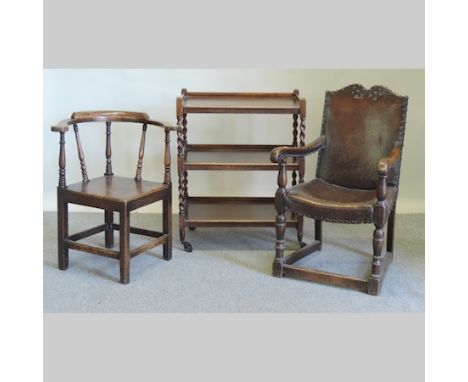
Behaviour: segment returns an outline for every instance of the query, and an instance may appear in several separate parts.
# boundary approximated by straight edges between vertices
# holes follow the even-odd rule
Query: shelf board
[[[274,205],[274,198],[262,197],[189,197],[188,200],[186,225],[196,227],[210,226],[225,227],[242,227],[246,226],[255,227],[275,227],[276,211]],[[297,227],[297,221],[289,212],[286,214],[288,227]]]
[[[250,94],[246,93],[195,93],[187,92],[182,99],[182,107],[184,113],[239,113],[247,114],[254,113],[281,114],[300,114],[301,101],[296,93],[254,93]]]
[[[270,156],[271,150],[281,145],[188,145],[186,149],[186,156],[184,165],[187,170],[262,170],[279,171],[278,164],[270,162]],[[299,163],[292,158],[288,158],[286,165],[286,170],[299,170]]]

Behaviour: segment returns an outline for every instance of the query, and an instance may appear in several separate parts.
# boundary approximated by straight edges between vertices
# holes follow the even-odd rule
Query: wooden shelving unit
[[[179,211],[180,238],[185,250],[191,252],[192,246],[186,239],[186,229],[198,227],[274,227],[276,214],[273,197],[218,197],[188,196],[188,171],[278,171],[278,165],[270,161],[270,151],[278,146],[303,146],[305,142],[305,128],[306,106],[305,99],[300,98],[297,90],[291,93],[229,93],[189,92],[183,88],[181,97],[177,97],[177,121],[184,128],[178,134]],[[272,145],[254,144],[189,144],[187,140],[187,115],[192,113],[251,114],[292,114],[292,143]],[[304,159],[295,160],[291,159],[286,166],[287,170],[292,171],[292,185],[303,182],[304,172]],[[297,228],[298,237],[302,237],[303,225],[303,217],[290,214],[287,218],[287,226]],[[276,189],[276,185],[272,185],[272,196]]]

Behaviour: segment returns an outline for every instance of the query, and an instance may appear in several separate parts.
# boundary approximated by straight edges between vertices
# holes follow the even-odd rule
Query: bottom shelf
[[[215,226],[220,227],[240,227],[244,226],[255,227],[275,227],[276,211],[274,205],[274,198],[268,197],[189,197],[187,205],[186,226],[195,227],[211,227]],[[286,217],[288,227],[297,227],[297,220],[291,213],[287,212]]]

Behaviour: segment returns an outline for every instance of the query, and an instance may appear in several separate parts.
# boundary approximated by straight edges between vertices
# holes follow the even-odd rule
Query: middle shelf
[[[243,227],[275,227],[276,212],[273,197],[197,197],[188,197],[186,205],[186,212],[185,221],[188,226],[193,227],[208,227],[212,226],[223,227],[232,227],[236,226]],[[297,217],[287,211],[286,216],[286,223],[287,227],[297,227],[298,222]]]
[[[225,170],[229,171],[234,170],[265,170],[278,171],[278,164],[270,162],[270,154],[273,149],[279,146],[286,146],[284,145],[257,145],[235,144],[188,144],[185,149],[185,156],[184,167],[188,170]],[[286,165],[286,170],[299,170],[299,163],[292,158],[288,158]]]

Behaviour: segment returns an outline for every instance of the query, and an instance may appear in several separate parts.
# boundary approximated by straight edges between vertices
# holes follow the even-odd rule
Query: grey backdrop
[[[329,0],[325,1],[297,0],[279,1],[238,0],[230,2],[215,0],[150,1],[146,0],[84,0],[78,1],[44,0],[44,66],[48,68],[183,68],[360,68],[424,68],[424,1]]]

